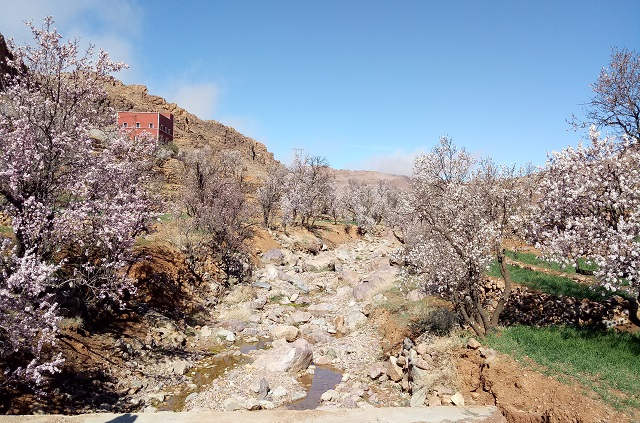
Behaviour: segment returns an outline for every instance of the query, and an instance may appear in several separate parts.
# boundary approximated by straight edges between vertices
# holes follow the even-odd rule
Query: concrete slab
[[[71,416],[49,415],[33,416],[0,416],[0,423],[259,423],[352,423],[356,422],[373,423],[505,423],[506,419],[501,414],[496,407],[454,407],[443,406],[439,407],[403,408],[399,407],[358,409],[314,410],[297,411],[293,410],[272,410],[224,412],[168,412],[121,414],[106,413]]]

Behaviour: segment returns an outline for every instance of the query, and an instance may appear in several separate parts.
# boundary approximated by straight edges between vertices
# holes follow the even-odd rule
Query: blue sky
[[[542,164],[548,152],[576,142],[582,135],[569,131],[565,120],[590,98],[590,87],[601,67],[607,63],[612,46],[640,49],[640,1],[453,1],[449,2],[405,1],[254,1],[111,1],[83,0],[53,1],[35,0],[19,2],[0,0],[0,32],[21,39],[26,36],[20,21],[52,14],[57,20],[59,29],[66,35],[91,39],[133,67],[121,76],[128,83],[147,84],[151,93],[162,95],[206,119],[217,119],[261,141],[282,160],[288,161],[293,148],[303,148],[310,153],[326,156],[332,166],[340,168],[367,168],[399,173],[410,171],[411,158],[419,151],[429,149],[445,134],[478,155],[490,155],[500,162]]]

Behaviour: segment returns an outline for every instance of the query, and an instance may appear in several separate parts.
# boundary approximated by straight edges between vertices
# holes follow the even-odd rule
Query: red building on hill
[[[153,136],[160,142],[167,143],[173,141],[173,115],[169,113],[153,112],[141,112],[121,111],[117,113],[117,122],[119,127],[130,131],[132,138],[143,132],[149,133]]]

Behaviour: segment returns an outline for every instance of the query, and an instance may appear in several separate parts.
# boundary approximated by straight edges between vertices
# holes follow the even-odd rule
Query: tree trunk
[[[496,327],[499,321],[500,314],[503,312],[504,307],[510,296],[512,287],[512,282],[510,276],[509,270],[506,263],[504,252],[502,249],[497,258],[500,266],[500,270],[505,286],[503,293],[495,309],[491,318],[491,328]]]

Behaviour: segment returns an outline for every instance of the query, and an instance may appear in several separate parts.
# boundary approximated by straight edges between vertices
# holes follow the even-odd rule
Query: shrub
[[[459,323],[459,319],[456,313],[445,308],[438,308],[425,315],[420,317],[412,322],[410,327],[413,334],[417,336],[425,332],[431,333],[437,335],[442,336],[450,334],[454,327]]]

